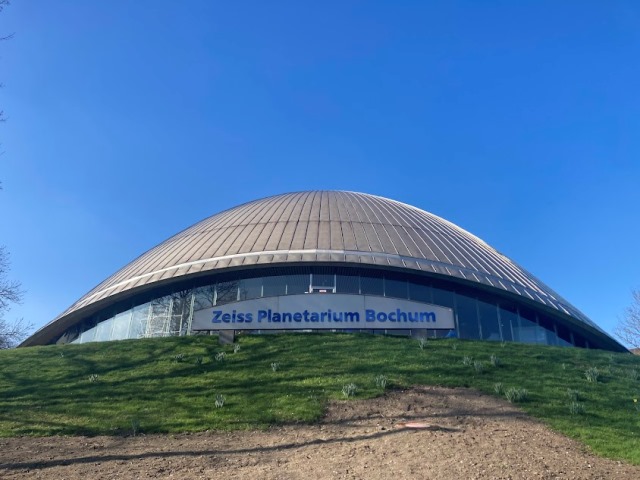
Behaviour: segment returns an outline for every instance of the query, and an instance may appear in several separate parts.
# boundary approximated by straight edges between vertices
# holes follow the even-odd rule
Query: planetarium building
[[[538,279],[475,236],[440,217],[404,203],[372,195],[341,191],[308,191],[278,195],[253,201],[211,216],[152,248],[94,288],[59,316],[23,342],[22,346],[62,343],[74,343],[219,332],[352,331],[420,336],[509,341],[627,351],[593,322]]]

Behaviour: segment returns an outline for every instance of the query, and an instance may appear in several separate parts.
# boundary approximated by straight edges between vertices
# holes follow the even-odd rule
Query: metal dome
[[[555,310],[587,324],[603,333],[593,322],[535,277],[477,237],[438,216],[404,203],[373,195],[343,191],[306,191],[277,195],[243,204],[209,217],[177,234],[143,254],[87,293],[41,331],[69,316],[76,318],[97,303],[102,304],[112,298],[121,298],[157,284],[171,283],[188,277],[227,269],[261,265],[313,263],[354,264],[419,271],[506,292]]]

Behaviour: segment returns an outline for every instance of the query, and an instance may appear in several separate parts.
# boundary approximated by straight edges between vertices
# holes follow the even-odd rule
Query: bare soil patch
[[[0,479],[140,479],[163,478],[189,479],[240,478],[281,479],[569,479],[640,479],[640,467],[591,455],[583,446],[552,431],[506,402],[466,389],[448,389],[436,387],[419,387],[405,391],[396,391],[375,400],[339,402],[331,404],[324,421],[315,425],[292,425],[260,431],[174,435],[139,435],[135,437],[62,437],[0,439]]]

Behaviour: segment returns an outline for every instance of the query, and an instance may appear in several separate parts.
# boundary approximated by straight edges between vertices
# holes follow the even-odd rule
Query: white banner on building
[[[233,330],[328,329],[452,329],[456,326],[452,309],[445,307],[399,299],[362,295],[328,294],[303,294],[295,295],[263,298],[238,302],[195,311],[193,316],[192,330]]]

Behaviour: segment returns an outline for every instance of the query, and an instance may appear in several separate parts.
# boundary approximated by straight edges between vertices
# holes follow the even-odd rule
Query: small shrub
[[[234,354],[239,352],[241,348],[239,344],[238,345],[237,343],[233,345],[233,352]]]
[[[472,357],[468,356],[464,356],[462,361],[463,365],[467,366],[471,366],[473,364],[473,360]]]
[[[90,383],[94,383],[98,382],[99,378],[99,375],[97,374],[90,374],[88,378]]]
[[[139,419],[131,419],[131,430],[132,434],[134,437],[139,433],[140,429],[140,423]]]
[[[569,410],[572,415],[578,415],[583,414],[585,413],[585,409],[584,404],[580,403],[576,401],[572,401],[569,405]]]
[[[581,399],[582,395],[578,390],[571,389],[567,389],[567,397],[568,395],[570,401],[574,402],[578,402]]]
[[[195,360],[195,365],[197,366],[201,366],[203,362],[203,357],[201,356],[197,356]]]
[[[377,375],[374,380],[377,387],[380,388],[385,389],[387,385],[388,381],[387,377],[384,375]]]
[[[502,360],[501,362],[500,358],[493,354],[490,357],[490,362],[493,367],[498,367],[502,365]]]
[[[185,355],[182,353],[178,353],[180,354],[176,354],[173,359],[175,363],[182,362],[183,362],[185,358]]]
[[[495,393],[499,395],[502,395],[504,392],[504,385],[500,382],[496,383],[495,383],[493,387]]]
[[[343,385],[342,390],[342,394],[346,397],[353,397],[357,391],[357,387],[354,383],[351,383]]]
[[[216,394],[214,404],[216,408],[222,408],[224,405],[226,400],[224,395],[220,394]]]
[[[423,350],[427,347],[428,341],[426,337],[423,337],[418,339],[418,344],[420,349]]]
[[[218,352],[215,356],[215,360],[219,362],[223,362],[224,361],[226,356],[225,352]]]
[[[525,401],[528,397],[528,393],[526,389],[522,388],[511,387],[505,391],[505,396],[507,400],[511,403],[516,403]]]
[[[473,363],[473,367],[476,373],[482,373],[484,370],[484,362],[478,361],[474,361]]]
[[[599,370],[595,367],[589,367],[585,372],[585,376],[587,380],[587,381],[592,382],[594,383],[598,381],[600,374]]]
[[[270,365],[271,368],[273,372],[277,372],[280,368],[280,363],[278,362],[272,362]]]
[[[458,347],[457,343],[453,343],[451,347],[454,351],[456,351]]]

